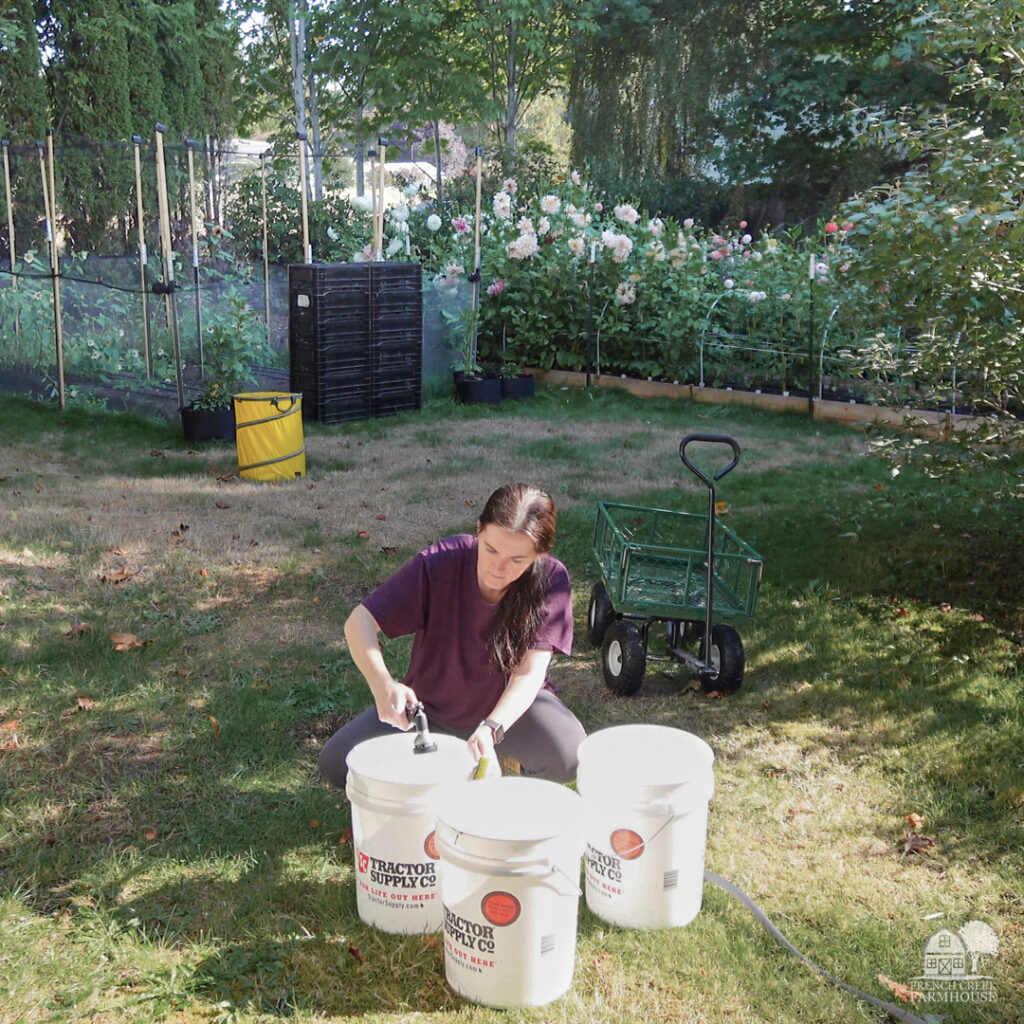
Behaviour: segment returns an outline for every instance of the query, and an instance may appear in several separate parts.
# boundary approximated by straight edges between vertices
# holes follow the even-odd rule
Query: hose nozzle
[[[415,754],[431,753],[437,751],[437,744],[431,738],[424,708],[422,703],[410,703],[406,706],[406,715],[416,730],[416,736],[413,748]]]

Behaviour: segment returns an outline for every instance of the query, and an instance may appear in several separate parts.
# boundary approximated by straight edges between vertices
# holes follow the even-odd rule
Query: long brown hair
[[[479,518],[479,528],[492,524],[506,531],[525,534],[532,540],[538,556],[529,569],[511,585],[499,604],[488,647],[492,667],[508,677],[522,661],[544,619],[549,569],[547,555],[553,547],[557,517],[553,500],[547,492],[535,486],[523,483],[508,483],[497,489],[489,498]]]

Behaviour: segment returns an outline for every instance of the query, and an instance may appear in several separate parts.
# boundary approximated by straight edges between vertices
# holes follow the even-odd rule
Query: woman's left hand
[[[471,735],[468,739],[469,750],[477,762],[486,757],[490,762],[496,757],[493,731],[489,726],[481,724]]]

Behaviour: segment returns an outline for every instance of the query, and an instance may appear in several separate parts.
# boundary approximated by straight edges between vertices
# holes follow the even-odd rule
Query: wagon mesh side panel
[[[706,604],[707,540],[708,516],[630,506],[599,503],[594,552],[604,574],[608,593],[617,610],[630,614],[661,615],[667,617],[702,617]],[[754,615],[762,558],[726,527],[717,522],[714,561],[714,614],[725,618],[746,619]]]

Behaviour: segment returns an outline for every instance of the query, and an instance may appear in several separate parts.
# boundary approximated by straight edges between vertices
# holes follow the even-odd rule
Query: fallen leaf
[[[76,698],[77,708],[84,710],[91,710],[95,708],[96,704],[94,700],[86,696],[79,696]]]
[[[725,515],[730,511],[730,507],[728,503],[720,501],[715,503],[715,511],[716,515]]]
[[[439,940],[437,936],[428,934],[423,936],[423,944],[430,948],[436,948],[439,944]]]
[[[80,636],[87,632],[90,628],[86,623],[78,623],[63,635],[67,638],[75,638]]]
[[[118,556],[123,556],[127,554],[127,551],[123,548],[119,546],[111,549],[111,553]]]
[[[144,837],[149,841],[154,841],[157,837],[158,834],[156,828],[149,828],[144,833]]]
[[[106,583],[119,584],[136,577],[139,574],[135,572],[129,572],[123,564],[115,572],[104,574],[100,576],[100,581]]]
[[[357,537],[360,539],[369,539],[369,532],[364,530],[358,531]]]
[[[986,622],[986,617],[981,613],[975,613],[974,620],[978,622]]]
[[[141,641],[135,634],[129,633],[111,633],[110,638],[114,643],[114,647],[116,651],[124,651],[139,647],[147,646],[150,641]]]
[[[208,578],[208,570],[204,567],[199,569],[199,574],[201,578]]]
[[[157,449],[150,450],[150,456],[154,458],[165,458],[165,452],[161,450]]]
[[[386,514],[377,514],[376,519],[379,521],[385,521],[387,518]]]
[[[902,607],[897,609],[896,614],[899,617],[908,615],[906,609]]]
[[[44,484],[40,481],[36,481],[34,485],[36,492],[41,492],[45,489]]]
[[[220,728],[218,720],[214,717],[210,715],[209,720],[212,724],[215,738],[219,737]]]
[[[382,546],[380,549],[382,553],[394,556],[393,555],[397,554],[398,548],[395,546]]]
[[[358,963],[362,964],[364,963],[364,959],[357,947],[353,944],[350,944],[348,948],[349,953]]]
[[[911,813],[906,815],[906,819],[909,823],[912,829],[916,831],[925,823],[926,819],[925,817],[916,813]]]
[[[922,998],[923,993],[919,991],[914,990],[910,985],[893,981],[883,974],[878,974],[878,982],[894,993],[897,998],[904,1002],[908,1002],[916,1005],[918,1001]]]
[[[350,827],[341,835],[337,841],[337,845],[342,845],[351,842],[352,838],[352,831]]]
[[[880,483],[875,483],[877,484],[873,485],[875,490],[880,491],[884,489],[882,484]]]
[[[910,854],[916,853],[926,856],[929,849],[935,845],[934,839],[919,835],[916,831],[908,830],[904,832],[903,840],[899,845],[901,856],[905,857]]]
[[[214,505],[219,509],[227,509],[231,507],[229,504],[223,502],[217,501]]]
[[[15,733],[20,725],[20,719],[11,719],[0,724],[0,731]]]
[[[319,828],[320,824],[319,820],[315,818],[312,818],[308,820],[309,827],[314,830]]]

